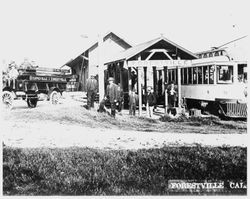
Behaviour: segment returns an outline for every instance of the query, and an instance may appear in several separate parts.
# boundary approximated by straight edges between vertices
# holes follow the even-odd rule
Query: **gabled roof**
[[[110,39],[114,41],[124,48],[125,49],[127,49],[131,47],[132,46],[128,43],[126,41],[116,34],[110,31],[111,32],[106,33],[104,37],[103,36],[103,41],[107,41],[105,40]],[[94,42],[92,45],[83,50],[83,52],[79,55],[75,57],[76,58],[70,60],[62,66],[61,67],[65,66],[65,65],[69,66],[74,62],[80,59],[82,59],[81,56],[82,55],[84,55],[86,51],[96,49],[94,48],[98,47],[98,42]]]
[[[113,57],[108,60],[105,64],[106,64],[117,61],[126,60],[127,60],[134,56],[150,47],[155,44],[161,41],[165,41],[167,43],[171,44],[171,45],[176,47],[176,48],[181,50],[188,54],[194,58],[198,58],[198,56],[184,48],[173,42],[162,36],[144,43],[138,45],[130,48],[129,49],[125,50]]]

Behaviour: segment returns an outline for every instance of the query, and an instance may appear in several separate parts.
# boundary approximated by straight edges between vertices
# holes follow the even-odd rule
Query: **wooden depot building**
[[[150,86],[154,89],[154,92],[159,100],[164,99],[164,93],[166,85],[173,79],[178,79],[177,77],[181,75],[176,74],[181,71],[179,70],[168,70],[168,66],[169,67],[177,66],[175,69],[180,65],[184,65],[188,60],[198,59],[198,56],[184,48],[162,36],[152,40],[138,45],[130,48],[110,58],[111,59],[103,64],[105,64],[104,87],[100,89],[106,89],[107,79],[110,77],[114,77],[116,84],[120,83],[125,93],[129,93],[133,89],[135,89],[139,96],[139,114],[141,116],[143,95],[145,95],[147,91],[147,87]],[[176,78],[172,78],[175,76]],[[179,86],[179,79],[178,83]],[[126,104],[126,98],[125,101]]]

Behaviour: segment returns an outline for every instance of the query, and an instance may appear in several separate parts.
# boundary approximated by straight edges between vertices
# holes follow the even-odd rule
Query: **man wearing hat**
[[[176,86],[174,81],[171,81],[167,88],[168,99],[169,105],[168,103],[169,108],[171,108],[175,107],[175,104],[177,100],[177,95],[178,91],[177,90],[177,86]]]
[[[116,107],[116,105],[118,97],[118,87],[114,82],[114,78],[112,77],[111,76],[108,80],[109,84],[107,85],[106,94],[104,98],[100,103],[99,112],[103,112],[105,110],[104,107],[104,106],[106,102],[110,102],[111,108],[111,114],[114,118],[115,117]]]
[[[137,105],[139,100],[138,96],[135,92],[135,91],[134,87],[129,95],[129,114],[135,116],[136,109],[136,105]]]
[[[118,88],[117,86],[118,90],[118,100],[117,98],[118,104],[118,112],[121,112],[124,99],[124,95],[123,90],[120,83],[118,83]]]
[[[154,93],[153,94],[153,89],[150,87],[148,87],[147,90],[146,100],[146,104],[148,111],[150,117],[152,117],[153,113],[153,109],[155,104],[156,104],[156,97]]]
[[[91,75],[91,77],[87,79],[86,85],[87,97],[87,108],[89,109],[94,107],[94,102],[97,92],[98,88],[98,84],[97,80],[96,80],[94,75]]]

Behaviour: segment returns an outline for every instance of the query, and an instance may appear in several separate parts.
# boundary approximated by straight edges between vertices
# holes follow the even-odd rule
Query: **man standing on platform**
[[[176,113],[176,112],[175,108],[177,99],[178,89],[177,84],[176,86],[174,81],[171,81],[167,88],[168,102],[168,108],[167,113],[172,113],[174,116]]]
[[[109,81],[109,85],[108,85],[106,90],[106,94],[105,98],[106,98],[110,101],[111,107],[111,116],[115,117],[116,107],[116,105],[118,97],[118,86],[114,83],[114,79],[115,78],[111,77],[107,80]]]
[[[152,117],[153,113],[153,109],[156,104],[156,97],[154,93],[153,94],[153,89],[150,87],[148,87],[147,95],[146,97],[147,107],[149,115],[149,117]]]
[[[133,89],[129,95],[129,114],[135,116],[136,109],[136,105],[137,105],[139,98],[138,100],[138,96],[139,95],[135,94],[135,90]]]
[[[97,93],[98,87],[98,83],[94,76],[95,75],[90,75],[92,76],[88,79],[87,80],[86,84],[87,98],[87,108],[89,109],[94,108],[94,101]]]
[[[124,95],[123,90],[121,87],[120,83],[118,83],[118,112],[121,112],[124,99]]]
[[[111,116],[115,117],[116,107],[116,105],[118,97],[118,87],[114,82],[114,78],[112,77],[111,76],[108,80],[109,84],[107,85],[105,97],[104,98],[100,103],[99,109],[96,111],[101,112],[105,112],[105,104],[109,102],[111,106]]]

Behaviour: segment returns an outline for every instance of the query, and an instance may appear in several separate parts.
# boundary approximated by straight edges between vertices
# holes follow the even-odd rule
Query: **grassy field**
[[[165,147],[158,149],[143,149],[134,151],[128,150],[105,150],[85,148],[58,148],[52,149],[44,148],[26,149],[3,147],[3,191],[4,195],[166,195],[173,194],[168,189],[168,180],[173,179],[206,180],[246,180],[247,176],[247,152],[246,148],[236,147],[215,147],[211,148],[198,146],[192,147]],[[226,195],[232,193],[232,190],[225,190]],[[246,194],[246,190],[241,191],[237,194]]]

